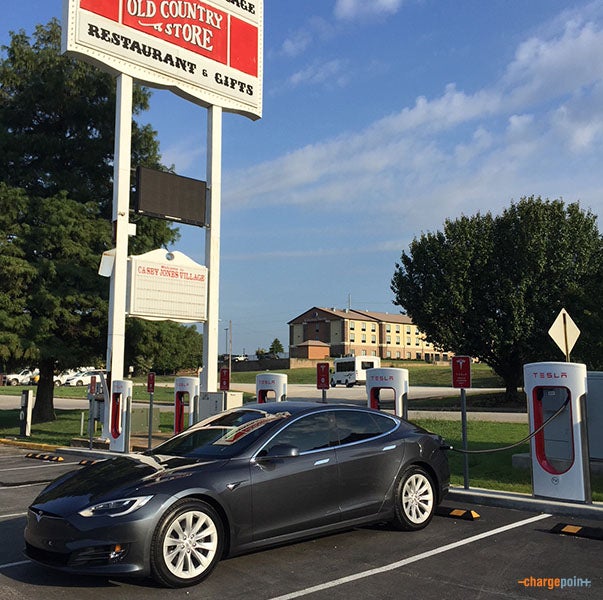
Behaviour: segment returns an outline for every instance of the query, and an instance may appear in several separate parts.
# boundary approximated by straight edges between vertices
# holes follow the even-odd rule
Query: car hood
[[[155,457],[148,455],[124,455],[95,463],[80,470],[74,471],[58,479],[45,488],[33,502],[32,507],[57,516],[66,516],[74,513],[87,506],[107,500],[137,495],[146,495],[154,493],[154,489],[167,480],[172,480],[178,477],[184,477],[192,471],[196,472],[221,465],[225,460],[203,461],[179,457]]]

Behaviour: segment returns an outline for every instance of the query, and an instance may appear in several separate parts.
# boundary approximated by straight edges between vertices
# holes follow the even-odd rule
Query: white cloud
[[[358,132],[351,132],[301,148],[242,172],[231,173],[228,178],[229,196],[252,206],[307,206],[333,216],[344,209],[351,223],[366,223],[369,217],[379,221],[381,234],[394,238],[393,231],[403,229],[415,233],[458,213],[468,213],[504,207],[511,199],[532,194],[573,199],[599,192],[597,203],[603,198],[603,188],[591,164],[599,164],[603,145],[603,49],[603,31],[597,23],[573,20],[520,44],[502,78],[474,91],[459,90],[453,82],[447,85],[438,97],[418,97],[414,103]],[[329,72],[335,77],[341,65],[335,62],[328,68],[315,66],[297,74],[297,84],[317,82]],[[592,157],[590,164],[582,159]]]
[[[368,16],[378,16],[394,14],[398,11],[405,0],[337,0],[334,11],[336,18],[344,20],[356,20]]]
[[[333,86],[338,87],[344,87],[348,81],[348,76],[345,62],[340,60],[332,60],[322,63],[315,63],[291,75],[288,81],[290,86],[295,87],[303,85],[316,85],[325,84],[329,87]]]

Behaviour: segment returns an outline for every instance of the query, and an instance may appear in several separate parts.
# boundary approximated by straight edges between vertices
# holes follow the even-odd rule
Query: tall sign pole
[[[219,302],[220,234],[221,204],[221,172],[222,150],[222,107],[212,106],[208,109],[208,134],[207,173],[209,200],[207,204],[209,212],[208,220],[209,228],[206,232],[205,249],[205,256],[208,269],[208,291],[207,320],[204,325],[203,354],[203,363],[204,367],[201,376],[201,390],[205,392],[217,392],[218,378],[217,366],[218,362]]]
[[[115,259],[111,276],[107,354],[106,364],[112,381],[123,379],[126,311],[129,201],[130,193],[131,146],[132,124],[132,101],[133,79],[128,75],[120,74],[117,79],[116,124],[114,172],[113,209],[112,218],[115,242]]]

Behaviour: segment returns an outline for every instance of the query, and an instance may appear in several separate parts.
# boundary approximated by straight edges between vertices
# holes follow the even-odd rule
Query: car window
[[[305,416],[292,423],[276,435],[267,446],[263,448],[261,454],[264,454],[277,444],[285,444],[297,447],[300,452],[305,452],[327,448],[337,445],[337,440],[333,425],[333,420],[331,414],[326,412],[327,411]]]
[[[170,439],[155,448],[151,454],[178,456],[201,459],[210,458],[229,458],[235,456],[268,431],[291,416],[286,412],[272,414],[259,411],[242,411],[221,416],[214,420],[189,429],[180,435]]]
[[[360,411],[336,411],[335,415],[338,434],[340,444],[345,444],[352,443],[376,437],[393,430],[396,426],[396,421],[384,415]]]

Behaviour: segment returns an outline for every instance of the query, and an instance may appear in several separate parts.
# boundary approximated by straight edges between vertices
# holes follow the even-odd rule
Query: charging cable
[[[503,447],[491,449],[475,450],[468,450],[458,449],[451,446],[448,448],[451,450],[463,454],[484,454],[505,451],[511,449],[527,442],[545,428],[549,423],[563,412],[567,406],[570,400],[568,396],[562,406],[533,432],[526,437],[519,441],[510,445]]]

